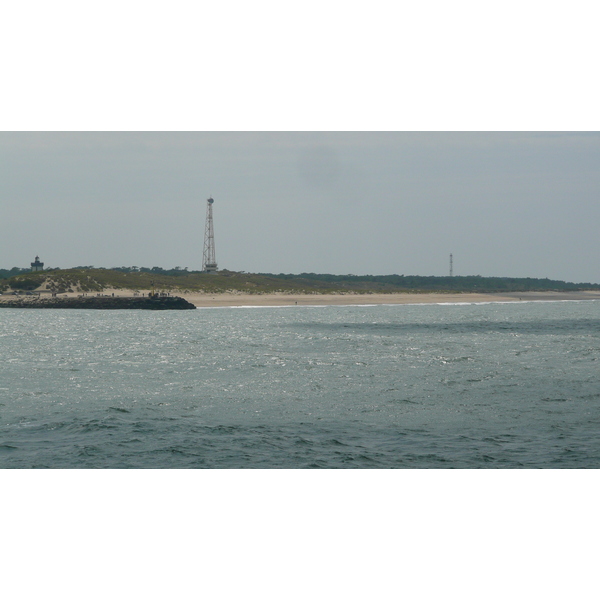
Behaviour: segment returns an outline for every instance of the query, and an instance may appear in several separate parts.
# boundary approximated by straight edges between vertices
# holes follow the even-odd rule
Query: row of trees
[[[10,269],[0,269],[0,279],[6,279],[13,276],[25,273],[31,272],[31,268],[24,268],[14,267]]]
[[[171,269],[166,269],[156,266],[151,268],[134,266],[129,267],[123,266],[121,267],[114,267],[107,269],[103,267],[99,267],[100,270],[110,270],[125,273],[133,273],[137,272],[144,273],[150,273],[164,275],[186,275],[200,271],[188,271],[188,267],[183,267],[177,266]],[[0,269],[0,279],[7,279],[16,275],[26,274],[31,272],[31,268],[24,268],[14,267],[10,269]],[[90,265],[88,266],[81,266],[73,267],[73,269],[85,270],[94,269],[94,266]],[[62,270],[59,268],[49,268],[44,269],[44,272]]]
[[[188,267],[183,267],[177,266],[171,269],[165,269],[155,266],[151,268],[134,266],[128,267],[123,266],[121,267],[114,267],[110,270],[126,273],[133,273],[137,272],[158,274],[163,275],[186,275],[199,272],[200,271],[188,271]],[[94,268],[92,267],[84,267],[87,268]]]
[[[509,291],[572,291],[584,289],[600,289],[600,284],[582,283],[573,283],[556,280],[532,278],[490,277],[474,276],[419,276],[389,275],[341,275],[306,273],[296,274],[261,274],[267,276],[285,280],[303,280],[325,282],[340,286],[365,287],[378,287],[390,289],[434,291],[436,290],[453,291],[490,292]]]

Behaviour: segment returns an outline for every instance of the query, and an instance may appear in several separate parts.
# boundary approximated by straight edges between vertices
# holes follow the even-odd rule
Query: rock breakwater
[[[104,310],[127,309],[158,310],[185,310],[196,309],[195,305],[180,297],[119,297],[88,296],[84,297],[54,297],[50,298],[28,297],[3,298],[0,302],[0,308],[50,308],[73,309],[97,309]]]

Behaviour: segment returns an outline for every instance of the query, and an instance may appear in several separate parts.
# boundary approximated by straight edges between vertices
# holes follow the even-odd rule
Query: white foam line
[[[200,309],[240,309],[244,308],[257,309],[280,308],[322,308],[330,306],[341,306],[339,305],[237,305],[233,306],[199,306],[195,308]],[[352,306],[350,305],[342,305],[345,306]]]
[[[466,306],[496,304],[511,304],[542,303],[579,302],[595,302],[600,301],[600,299],[593,298],[591,299],[571,299],[549,300],[515,300],[472,302],[431,302],[409,303],[386,303],[364,304],[333,304],[317,305],[313,304],[307,305],[248,305],[226,306],[198,306],[197,309],[241,309],[246,308],[257,309],[280,308],[328,308],[351,307],[401,306]]]

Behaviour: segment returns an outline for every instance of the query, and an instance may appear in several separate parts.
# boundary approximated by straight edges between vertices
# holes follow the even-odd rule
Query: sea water
[[[0,309],[0,468],[600,468],[600,301],[494,303],[355,306],[206,308],[193,311],[133,311]]]

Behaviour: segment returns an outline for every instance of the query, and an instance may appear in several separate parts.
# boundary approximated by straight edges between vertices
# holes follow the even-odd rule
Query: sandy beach
[[[234,294],[180,294],[184,298],[198,307],[239,306],[280,306],[307,305],[312,306],[335,305],[404,304],[443,303],[466,303],[489,302],[580,300],[600,300],[600,292],[528,292],[526,293],[489,294],[478,294],[468,293],[460,294],[432,293],[416,294],[404,293],[382,294],[266,294],[262,295]]]
[[[579,292],[513,292],[500,294],[452,293],[429,293],[345,294],[253,294],[217,293],[213,294],[199,293],[173,293],[170,295],[183,297],[197,307],[281,306],[327,306],[397,304],[451,303],[508,302],[531,301],[549,301],[600,300],[600,292],[592,291],[583,291]],[[108,289],[101,293],[105,296],[128,297],[136,295],[148,295],[150,290],[135,291],[120,289]],[[0,303],[15,297],[5,294],[0,297]],[[59,294],[60,297],[77,297],[78,293]],[[87,296],[95,296],[97,293],[88,293]]]

